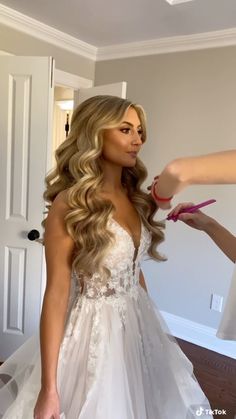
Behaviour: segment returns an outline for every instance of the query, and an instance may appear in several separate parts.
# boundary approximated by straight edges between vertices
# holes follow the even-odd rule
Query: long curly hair
[[[103,260],[114,241],[114,234],[105,227],[116,209],[110,199],[105,200],[99,196],[103,183],[103,172],[101,162],[103,143],[103,133],[105,129],[116,128],[120,124],[125,113],[130,107],[134,108],[140,120],[142,129],[142,142],[146,142],[146,119],[144,110],[141,106],[133,103],[129,100],[107,95],[97,95],[83,102],[75,109],[72,116],[70,133],[66,139],[55,151],[56,167],[48,173],[45,179],[46,189],[43,195],[44,199],[49,203],[46,207],[49,211],[54,198],[61,192],[66,190],[67,202],[70,209],[66,214],[65,219],[66,228],[75,243],[75,250],[72,265],[73,270],[89,277],[95,272],[101,272],[105,277],[110,276],[110,270],[103,266]],[[141,186],[147,176],[147,171],[141,160],[137,157],[135,167],[123,167],[121,182],[127,190],[129,199],[135,207],[147,229],[151,232],[152,238],[148,253],[150,257],[158,261],[167,260],[156,251],[156,246],[164,240],[164,222],[154,221],[153,218],[158,208],[154,202],[150,194],[141,190]],[[44,228],[46,219],[41,223]]]

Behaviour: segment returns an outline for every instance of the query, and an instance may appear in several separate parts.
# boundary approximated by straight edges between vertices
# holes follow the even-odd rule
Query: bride
[[[143,259],[148,256],[158,262],[166,259],[155,249],[164,239],[163,224],[152,219],[158,209],[151,195],[142,190],[141,186],[147,175],[147,170],[137,155],[146,141],[146,121],[142,107],[127,100],[112,96],[96,96],[84,102],[74,111],[70,134],[56,151],[56,167],[46,178],[45,200],[49,203],[47,219],[42,222],[45,229],[44,240],[47,271],[47,279],[40,324],[40,352],[38,336],[33,336],[0,367],[0,378],[3,383],[6,377],[12,377],[0,389],[0,412],[3,419],[56,419],[60,418],[73,419],[176,419],[212,418],[210,405],[193,373],[193,367],[169,331],[154,302],[148,294],[140,266]]]

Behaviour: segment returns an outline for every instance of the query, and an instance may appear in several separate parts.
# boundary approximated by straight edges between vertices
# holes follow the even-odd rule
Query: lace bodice
[[[75,282],[78,293],[82,294],[88,298],[93,299],[111,296],[118,296],[129,293],[134,293],[135,289],[139,282],[140,263],[146,253],[151,241],[151,234],[144,225],[141,219],[141,234],[139,247],[137,249],[134,245],[133,239],[126,229],[123,228],[118,222],[111,218],[108,222],[108,228],[115,234],[115,244],[108,252],[104,260],[104,265],[111,270],[111,276],[106,284],[104,286],[104,280],[98,273],[94,273],[92,277],[89,278],[73,272],[73,279]],[[82,283],[83,285],[83,292],[82,289]]]

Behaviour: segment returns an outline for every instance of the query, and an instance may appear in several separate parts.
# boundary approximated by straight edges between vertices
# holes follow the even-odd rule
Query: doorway
[[[72,117],[74,102],[74,90],[70,88],[67,88],[59,86],[55,86],[54,91],[53,117],[53,135],[52,166],[55,166],[56,161],[55,160],[55,151],[58,147],[66,138],[70,129],[71,117]]]

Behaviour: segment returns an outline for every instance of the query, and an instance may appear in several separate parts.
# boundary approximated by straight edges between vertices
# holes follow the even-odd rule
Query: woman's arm
[[[215,220],[215,219],[208,216],[200,211],[193,213],[186,213],[178,215],[178,219],[186,224],[191,227],[205,232],[225,254],[232,262],[236,263],[236,237],[232,234],[224,227]],[[192,203],[181,203],[176,206],[170,213],[170,215],[177,215],[181,209],[187,208],[193,205]]]
[[[35,418],[40,417],[49,417],[58,415],[57,384],[57,366],[60,344],[63,336],[70,286],[70,281],[72,261],[72,255],[74,247],[74,243],[71,237],[67,234],[64,218],[68,209],[65,199],[65,193],[61,192],[55,199],[49,211],[45,226],[45,234],[44,238],[47,273],[47,281],[42,310],[40,325],[40,335],[41,357],[42,370],[41,381],[41,391],[35,409]]]
[[[236,261],[236,237],[233,235],[224,227],[215,220],[209,217],[210,219],[204,231],[208,234],[208,235],[224,253],[231,261],[235,263]]]
[[[148,292],[147,289],[144,277],[141,269],[140,268],[140,272],[139,281],[140,285],[143,287],[146,292]]]
[[[158,180],[155,190],[157,195],[162,198],[171,197],[188,185],[193,184],[232,184],[236,183],[236,150],[230,150],[228,151],[220,152],[201,156],[181,158],[174,160],[167,165],[161,173]],[[169,203],[162,203],[160,200],[160,208],[166,209],[170,207]]]

